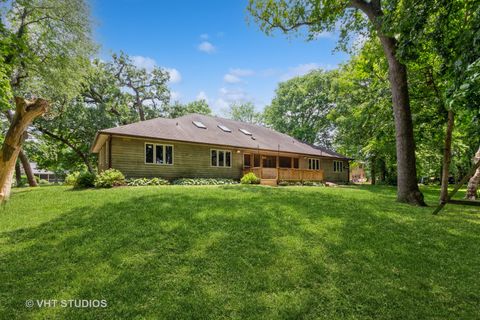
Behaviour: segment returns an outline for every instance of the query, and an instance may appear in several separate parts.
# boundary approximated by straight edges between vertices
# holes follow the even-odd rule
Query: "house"
[[[127,177],[158,177],[173,179],[182,177],[223,178],[240,179],[245,173],[253,172],[266,184],[275,184],[281,180],[300,180],[348,182],[349,176],[349,158],[327,149],[307,144],[289,136],[261,126],[217,117],[197,114],[190,114],[174,119],[158,118],[99,131],[90,150],[98,155],[98,166],[100,171],[110,168],[118,169]]]
[[[30,166],[32,170],[32,174],[40,180],[45,180],[49,182],[56,182],[60,181],[54,172],[42,169],[39,169],[36,162],[30,162]],[[21,168],[21,174],[23,175],[26,173],[22,165]]]

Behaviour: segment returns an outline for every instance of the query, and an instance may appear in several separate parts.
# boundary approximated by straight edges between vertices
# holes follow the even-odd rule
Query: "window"
[[[217,150],[211,150],[211,166],[217,166]]]
[[[244,154],[244,167],[247,168],[251,167],[251,155],[249,154]]]
[[[239,129],[239,132],[240,130],[243,134],[251,136],[252,134],[252,133],[244,129]]]
[[[198,121],[192,121],[193,124],[197,127],[202,129],[206,129],[207,128],[202,122]]]
[[[169,165],[173,165],[173,146],[171,145],[156,144],[150,143],[145,143],[145,163],[150,164]]]
[[[218,127],[225,132],[231,132],[231,130],[227,127],[223,125],[219,124]]]
[[[254,157],[254,167],[260,167],[260,156],[259,154],[255,154]]]
[[[333,161],[334,167],[334,172],[343,172],[343,162],[341,161]]]
[[[282,168],[291,168],[292,166],[292,158],[288,157],[279,157],[279,167]]]
[[[145,162],[148,163],[153,163],[154,155],[154,153],[153,144],[145,144]]]
[[[320,164],[319,159],[310,158],[308,159],[309,161],[309,169],[312,170],[319,170],[320,168]]]
[[[221,150],[216,150],[212,149],[211,152],[211,166],[218,167],[231,167],[232,156],[231,151]]]
[[[297,168],[298,170],[299,166],[299,158],[293,158],[293,168]]]

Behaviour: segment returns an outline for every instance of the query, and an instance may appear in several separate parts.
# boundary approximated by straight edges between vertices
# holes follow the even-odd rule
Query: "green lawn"
[[[46,187],[15,190],[11,199],[0,211],[0,317],[6,319],[80,318],[85,319],[164,319],[255,318],[276,319],[478,319],[480,314],[480,215],[476,207],[449,206],[437,218],[431,215],[433,208],[421,208],[395,203],[395,188],[370,186],[329,188],[313,187],[294,187],[276,188],[256,186],[193,187],[165,186],[161,187],[129,187],[106,190],[72,191],[64,187]],[[107,299],[107,308],[26,308],[26,299]],[[438,189],[425,190],[428,203],[436,203]]]

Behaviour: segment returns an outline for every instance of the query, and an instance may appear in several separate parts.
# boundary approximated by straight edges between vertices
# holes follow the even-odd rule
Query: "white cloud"
[[[252,76],[256,73],[254,71],[250,69],[249,69],[234,68],[230,69],[229,73],[233,75],[239,77],[243,77]]]
[[[208,103],[209,100],[207,94],[203,91],[201,91],[197,94],[196,99],[197,100],[204,100]]]
[[[209,35],[206,33],[204,33],[200,35],[200,39],[205,40],[209,39]]]
[[[323,31],[318,33],[313,37],[316,39],[334,39],[336,37],[335,33],[328,31]]]
[[[210,54],[216,51],[216,50],[215,46],[211,43],[207,41],[202,41],[198,46],[198,50],[199,50],[206,53]]]
[[[156,66],[158,66],[156,62],[153,58],[141,56],[132,56],[131,58],[133,63],[136,67],[146,69],[147,72],[151,72]],[[170,77],[169,83],[176,83],[180,82],[182,78],[181,74],[177,69],[173,68],[163,67],[163,69],[167,71],[169,73]]]
[[[320,68],[320,67],[321,66],[316,63],[310,63],[306,64],[301,64],[295,67],[293,67],[289,68],[287,72],[283,74],[280,78],[281,81],[285,81],[295,77],[304,75],[313,70]]]
[[[176,69],[174,68],[165,68],[165,70],[169,73],[170,77],[169,82],[172,83],[179,83],[182,79],[181,73]]]
[[[178,101],[181,97],[181,93],[177,91],[171,91],[170,94],[170,100],[173,101]]]
[[[155,66],[156,66],[156,62],[153,58],[141,56],[131,56],[132,61],[133,63],[136,67],[145,69],[149,72],[152,71]]]
[[[225,112],[227,111],[229,107],[229,103],[222,98],[217,98],[219,99],[216,99],[213,105],[214,109],[219,111],[221,112]]]
[[[248,100],[248,96],[246,92],[243,89],[239,88],[229,88],[221,87],[219,91],[222,99],[228,103],[239,102],[244,102]]]
[[[241,79],[238,77],[232,74],[225,74],[224,79],[225,82],[230,83],[236,83],[241,82]]]
[[[229,73],[225,74],[224,78],[223,78],[225,82],[230,83],[237,83],[242,82],[242,77],[245,77],[252,76],[256,73],[252,70],[250,69],[230,68]]]

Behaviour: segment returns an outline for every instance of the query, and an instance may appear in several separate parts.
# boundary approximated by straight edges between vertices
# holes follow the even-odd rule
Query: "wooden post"
[[[453,191],[449,194],[448,195],[445,201],[442,201],[432,214],[435,215],[439,213],[445,206],[448,202],[450,202],[452,198],[456,193],[466,182],[475,172],[480,166],[480,160],[479,160],[462,179],[455,187]]]

